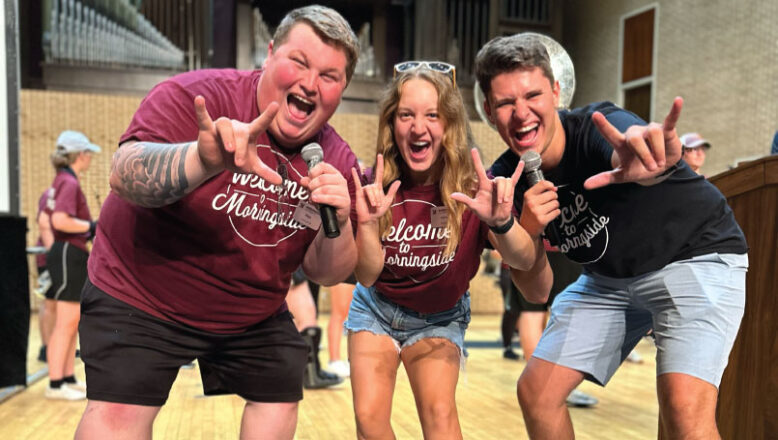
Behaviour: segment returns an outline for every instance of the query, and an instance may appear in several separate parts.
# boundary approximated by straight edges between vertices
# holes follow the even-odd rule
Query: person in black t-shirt
[[[657,388],[664,431],[674,438],[718,438],[715,416],[718,387],[743,314],[748,250],[743,234],[722,194],[681,160],[681,144],[675,129],[684,101],[677,97],[663,123],[648,123],[607,101],[568,111],[557,111],[559,91],[544,44],[526,34],[493,39],[476,56],[476,75],[485,97],[484,109],[509,148],[491,167],[492,175],[504,177],[529,150],[540,154],[545,179],[530,187],[523,177],[514,192],[514,207],[521,212],[520,224],[538,241],[545,229],[552,245],[558,247],[568,258],[583,265],[583,274],[557,297],[551,309],[551,320],[518,383],[517,394],[531,439],[574,438],[572,423],[564,403],[567,396],[584,378],[604,386],[641,337],[653,328],[657,345]],[[512,271],[512,276],[524,297],[533,302],[546,302],[552,275],[545,253],[541,251],[530,271]]]

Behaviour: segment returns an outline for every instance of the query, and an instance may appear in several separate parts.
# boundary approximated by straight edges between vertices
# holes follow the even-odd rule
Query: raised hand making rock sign
[[[336,284],[353,273],[357,257],[350,213],[354,184],[350,170],[358,164],[355,155],[327,122],[336,110],[356,65],[358,42],[347,21],[335,10],[317,5],[291,10],[278,25],[261,70],[207,69],[179,74],[155,86],[141,103],[114,156],[111,177],[112,193],[105,199],[89,266],[89,278],[82,297],[81,347],[87,373],[88,404],[75,438],[150,438],[155,417],[165,401],[180,366],[198,360],[205,394],[238,393],[246,402],[241,425],[241,438],[293,439],[297,420],[297,403],[302,397],[303,373],[314,349],[295,327],[285,301],[293,272],[300,266],[309,279],[325,285]],[[316,221],[316,203],[335,207],[340,234],[329,239]],[[300,150],[312,142],[321,145],[321,160],[309,170]]]
[[[511,176],[520,157],[530,150],[540,155],[544,180],[521,179],[516,189],[516,207],[529,234],[552,230],[548,240],[570,259],[584,266],[582,275],[555,298],[548,325],[517,385],[518,398],[531,439],[572,439],[575,433],[564,401],[584,378],[604,386],[630,351],[651,328],[656,336],[658,396],[663,428],[669,438],[719,438],[715,424],[717,389],[743,313],[748,250],[744,237],[721,193],[680,159],[682,146],[675,130],[684,101],[677,97],[663,123],[649,123],[607,101],[569,110],[557,110],[559,90],[545,46],[538,39],[519,35],[491,39],[476,56],[476,75],[485,97],[484,108],[509,149],[490,167],[494,176]],[[541,251],[529,271],[512,270],[512,276],[522,294],[533,302],[544,303],[549,295],[546,282],[550,271],[545,253]],[[524,222],[527,210],[534,222]]]
[[[456,408],[455,393],[459,370],[464,354],[464,334],[470,315],[468,285],[478,270],[481,252],[489,239],[512,264],[526,269],[534,260],[538,244],[512,219],[512,190],[523,166],[518,164],[511,179],[487,177],[476,150],[469,151],[466,112],[455,82],[454,66],[436,61],[409,61],[395,66],[395,77],[381,100],[374,182],[363,187],[357,183],[356,207],[358,216],[357,243],[359,255],[356,271],[357,284],[346,324],[350,331],[349,354],[358,438],[392,438],[391,405],[398,365],[403,362],[411,382],[424,436],[451,439],[462,438]]]
[[[672,108],[662,124],[655,123],[632,125],[623,133],[608,121],[606,117],[600,112],[592,113],[592,120],[603,137],[613,148],[612,164],[613,170],[604,172],[591,177],[584,184],[587,189],[593,189],[614,183],[637,182],[647,184],[659,183],[655,178],[668,175],[668,171],[675,170],[682,156],[682,144],[676,131],[676,124],[680,116],[683,103],[682,98],[677,97],[673,102]]]

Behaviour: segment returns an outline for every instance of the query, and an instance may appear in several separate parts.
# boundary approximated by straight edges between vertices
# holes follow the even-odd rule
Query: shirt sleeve
[[[120,139],[120,144],[130,140],[135,140],[162,143],[176,143],[193,141],[197,139],[198,133],[198,125],[194,105],[194,95],[178,83],[168,80],[156,85],[149,94],[144,98],[132,119],[129,127]],[[211,113],[210,102],[206,99],[206,105]]]
[[[52,213],[57,212],[63,212],[72,217],[77,217],[77,198],[79,189],[77,185],[72,182],[65,180],[64,179],[56,190],[54,198],[53,208],[51,210]]]

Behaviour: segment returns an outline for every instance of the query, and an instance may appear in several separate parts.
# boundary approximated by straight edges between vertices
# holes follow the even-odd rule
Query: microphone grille
[[[537,170],[540,168],[542,160],[540,155],[535,151],[529,151],[520,157],[525,163],[525,167],[524,172],[528,172]]]
[[[309,144],[302,148],[301,152],[301,156],[306,163],[310,162],[313,159],[318,159],[320,162],[323,158],[323,152],[322,148],[319,144],[314,142]]]

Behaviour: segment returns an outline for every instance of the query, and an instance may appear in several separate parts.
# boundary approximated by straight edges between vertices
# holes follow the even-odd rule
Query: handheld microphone
[[[326,204],[319,204],[319,208],[322,224],[326,237],[331,238],[339,237],[340,232],[334,207]],[[323,161],[323,151],[321,147],[318,143],[311,143],[302,148],[301,152],[301,156],[306,163],[309,170],[319,163]]]
[[[530,187],[531,187],[543,180],[545,180],[541,168],[542,160],[540,154],[531,150],[521,156],[521,160],[525,162],[524,172]],[[557,245],[561,242],[558,231],[552,219],[552,221],[545,227],[545,235],[553,245]]]
[[[535,151],[528,151],[520,158],[525,162],[524,173],[526,175],[530,188],[544,179],[544,175],[540,169],[542,161],[541,156]]]

